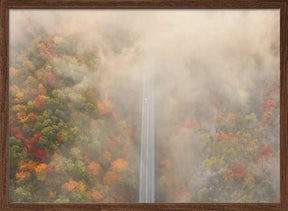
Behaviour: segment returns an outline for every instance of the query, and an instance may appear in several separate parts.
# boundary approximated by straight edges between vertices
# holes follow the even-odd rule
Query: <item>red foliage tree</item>
[[[31,140],[32,143],[34,143],[38,142],[40,137],[41,137],[41,133],[38,133],[34,134],[32,139]]]
[[[36,106],[40,109],[42,109],[42,108],[44,104],[44,103],[45,102],[41,101],[41,97],[44,95],[38,95],[34,101]]]
[[[269,155],[274,153],[274,151],[273,147],[269,145],[265,145],[262,149],[260,153],[262,153],[260,154],[264,156]]]
[[[53,73],[51,72],[49,72],[47,76],[47,80],[49,85],[53,87],[56,87],[56,79]]]
[[[276,104],[274,100],[268,99],[266,103],[263,105],[262,104],[262,108],[261,106],[262,111],[267,111],[276,106]]]
[[[16,138],[24,141],[25,139],[24,135],[20,134],[16,134],[15,136]]]
[[[246,175],[247,171],[245,164],[241,163],[243,162],[238,162],[238,163],[234,165],[233,170],[234,174],[237,179],[240,179]]]
[[[32,111],[28,116],[31,121],[34,121],[35,119],[35,115]]]
[[[35,156],[41,160],[41,161],[45,161],[47,157],[47,155],[46,151],[42,149],[38,149],[36,153],[35,152]]]

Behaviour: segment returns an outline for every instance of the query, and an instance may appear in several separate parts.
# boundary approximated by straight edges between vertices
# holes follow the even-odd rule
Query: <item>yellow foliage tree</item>
[[[33,160],[31,160],[27,162],[20,161],[19,164],[19,170],[27,170],[31,171],[35,170],[36,164]]]
[[[27,171],[19,171],[21,172],[17,172],[15,176],[16,176],[16,183],[19,183],[23,181],[27,178],[31,176],[31,173]]]
[[[232,179],[234,176],[234,174],[232,170],[230,169],[226,169],[223,174],[223,176],[222,176],[225,181]]]
[[[87,168],[88,175],[92,177],[96,176],[100,173],[102,172],[102,168],[98,163],[93,162],[89,163],[89,164]]]
[[[120,158],[112,162],[111,167],[112,170],[119,173],[120,172],[126,167],[128,166],[128,162],[124,161],[124,160]]]
[[[112,184],[118,181],[118,177],[116,173],[112,171],[107,171],[103,179],[103,183],[106,184]]]
[[[46,176],[46,174],[47,164],[43,163],[41,163],[35,167],[36,176],[38,180],[43,181],[45,180]]]
[[[38,86],[38,87],[40,94],[45,95],[46,95],[47,91],[47,90],[41,82]]]
[[[62,187],[64,189],[69,190],[67,191],[72,191],[73,190],[79,186],[79,184],[76,180],[75,182],[71,177],[69,181],[70,182],[65,183]]]
[[[95,191],[93,192],[92,192],[91,196],[95,201],[99,201],[103,199],[104,198],[102,194],[96,191]]]

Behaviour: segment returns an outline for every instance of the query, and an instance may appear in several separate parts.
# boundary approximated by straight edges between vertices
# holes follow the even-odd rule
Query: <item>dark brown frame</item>
[[[0,81],[0,106],[1,110],[0,121],[0,198],[0,210],[83,210],[211,210],[268,210],[288,210],[288,169],[288,126],[288,78],[287,69],[288,19],[288,0],[165,0],[67,0],[0,0],[0,19],[1,23],[0,34],[0,64],[1,68]],[[184,8],[211,9],[215,8],[232,9],[246,8],[255,9],[280,9],[280,33],[281,31],[280,40],[280,84],[281,88],[280,95],[280,161],[281,171],[280,175],[281,179],[281,196],[280,203],[196,203],[154,203],[150,204],[138,203],[87,203],[9,203],[8,200],[8,105],[8,50],[9,9],[13,8],[95,8],[171,8]]]

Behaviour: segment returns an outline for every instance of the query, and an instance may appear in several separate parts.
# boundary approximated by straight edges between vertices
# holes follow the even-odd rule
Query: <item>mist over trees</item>
[[[12,48],[10,60],[10,92],[9,96],[10,110],[10,137],[9,141],[10,151],[10,186],[10,200],[24,202],[136,202],[138,195],[137,144],[135,140],[137,133],[137,124],[133,124],[138,115],[127,118],[128,124],[115,113],[113,99],[121,107],[117,93],[126,89],[128,85],[121,85],[121,78],[114,87],[106,85],[107,90],[102,91],[96,88],[102,77],[97,46],[86,46],[77,33],[67,30],[61,25],[49,32],[28,16],[22,13],[22,17],[27,18],[23,21],[33,32],[26,47],[16,49]],[[84,83],[87,77],[94,77],[89,83]],[[124,108],[119,115],[126,116]],[[130,115],[137,111],[137,105],[135,110],[130,110]],[[131,95],[135,90],[131,90],[126,93]],[[110,99],[109,93],[113,93],[114,98]],[[93,79],[94,85],[90,85]],[[132,96],[129,101],[133,102]]]
[[[64,11],[10,10],[9,77],[9,198],[10,202],[138,202],[142,88],[144,76],[154,78],[155,106],[155,182],[155,202],[280,202],[280,97],[279,10],[254,10],[224,11],[188,10],[182,11],[166,10],[141,10],[137,11],[121,10],[71,10]]]

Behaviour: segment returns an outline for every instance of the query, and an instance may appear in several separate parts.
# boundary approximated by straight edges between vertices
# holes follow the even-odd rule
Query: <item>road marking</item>
[[[148,113],[149,115],[149,109],[148,102],[147,98],[145,98],[146,102],[146,114],[148,118],[148,121],[146,122],[147,124],[146,137],[147,135],[146,140],[146,173],[145,171],[146,175],[146,193],[145,200],[147,203],[148,199],[148,157],[149,153],[148,153],[149,137],[149,121],[150,119]]]

